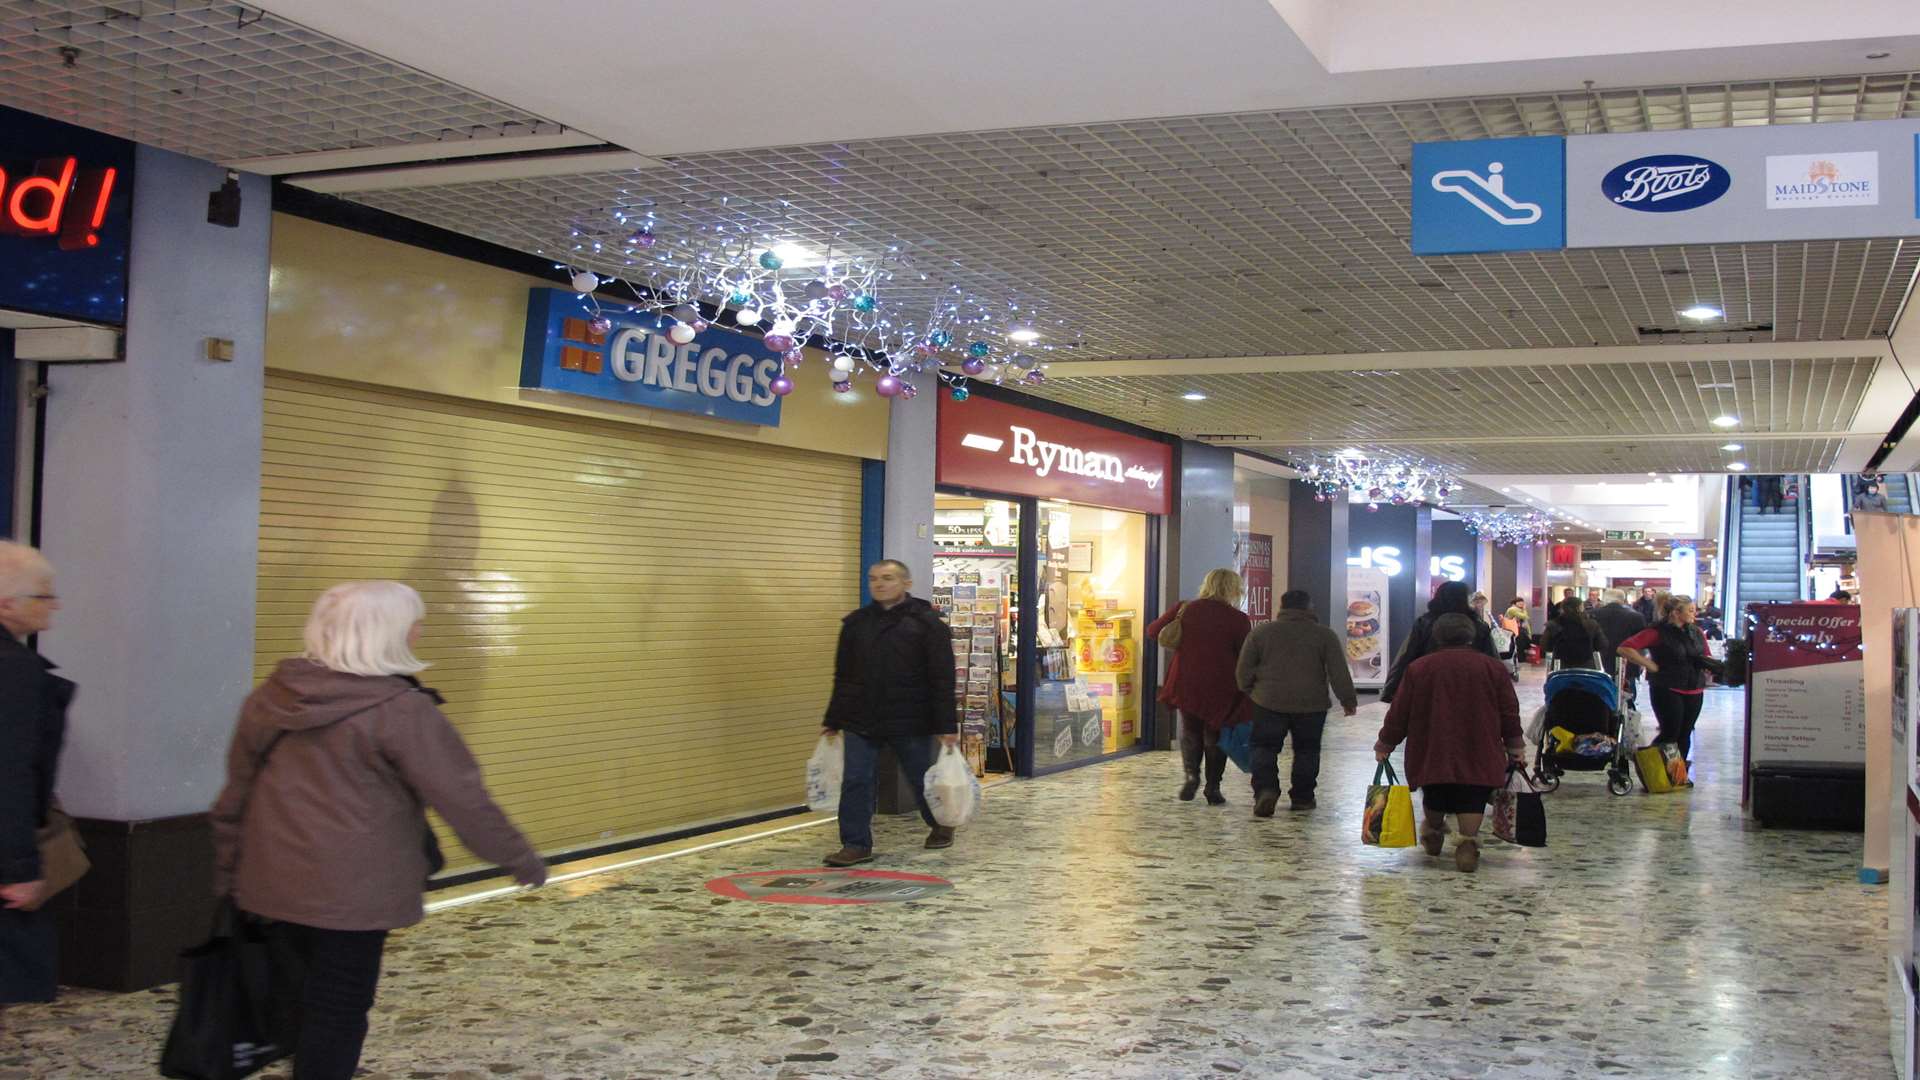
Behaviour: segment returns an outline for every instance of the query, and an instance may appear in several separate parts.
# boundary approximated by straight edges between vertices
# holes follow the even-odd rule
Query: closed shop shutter
[[[256,662],[262,679],[279,659],[300,653],[303,622],[316,594],[344,579],[393,578],[419,588],[430,610],[419,655],[433,665],[421,678],[448,696],[447,711],[478,755],[495,796],[540,849],[551,853],[799,805],[804,770],[827,696],[839,622],[854,601],[859,572],[860,468],[857,459],[274,373],[268,375]],[[475,863],[441,825],[452,868]]]

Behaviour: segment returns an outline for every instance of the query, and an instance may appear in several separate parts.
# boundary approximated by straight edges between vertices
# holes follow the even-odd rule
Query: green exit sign
[[[1646,536],[1644,531],[1607,530],[1604,535],[1607,541],[1644,541]]]

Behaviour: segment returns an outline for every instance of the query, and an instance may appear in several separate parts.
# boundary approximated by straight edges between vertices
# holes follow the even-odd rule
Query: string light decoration
[[[1469,512],[1462,516],[1469,534],[1502,546],[1545,546],[1551,538],[1554,526],[1552,518],[1536,512],[1522,513]]]
[[[1076,337],[1017,296],[986,297],[941,282],[900,243],[843,246],[838,232],[826,243],[809,245],[793,238],[813,231],[789,219],[787,202],[774,207],[723,197],[708,206],[659,206],[644,198],[593,212],[574,225],[570,261],[556,263],[600,318],[605,292],[631,294],[631,301],[618,301],[628,312],[654,315],[674,343],[687,344],[714,322],[761,333],[766,346],[784,356],[785,373],[773,382],[775,394],[791,393],[794,377],[807,362],[806,344],[823,350],[835,390],[850,394],[864,378],[880,396],[912,399],[929,379],[963,391],[971,379],[1039,385],[1046,381],[1047,356]]]
[[[1438,467],[1419,460],[1379,461],[1356,455],[1342,455],[1309,465],[1302,478],[1315,488],[1315,501],[1326,502],[1356,493],[1364,498],[1370,511],[1377,511],[1383,503],[1393,505],[1444,505],[1445,499],[1458,488],[1458,481],[1444,474]]]

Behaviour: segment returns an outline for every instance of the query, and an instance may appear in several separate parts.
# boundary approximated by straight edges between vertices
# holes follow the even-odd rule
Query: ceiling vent
[[[1637,340],[1643,344],[1661,344],[1666,345],[1740,343],[1770,341],[1774,329],[1772,324],[1755,324],[1742,327],[1706,330],[1671,327],[1636,327]]]

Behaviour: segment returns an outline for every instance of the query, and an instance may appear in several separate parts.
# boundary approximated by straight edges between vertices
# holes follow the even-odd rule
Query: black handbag
[[[182,953],[179,1006],[162,1053],[160,1075],[177,1080],[238,1080],[292,1054],[298,1019],[286,1010],[287,995],[275,999],[275,957],[266,926],[239,913],[230,897],[220,900],[214,927],[207,941]]]
[[[208,940],[182,953],[178,1008],[162,1051],[160,1074],[173,1080],[238,1080],[291,1055],[298,1037],[298,985],[303,979],[282,950],[275,950],[268,925],[239,911],[230,895],[220,898]],[[276,733],[255,760],[254,779],[256,786],[268,756],[285,732]],[[243,801],[238,814],[243,820],[247,804]]]

